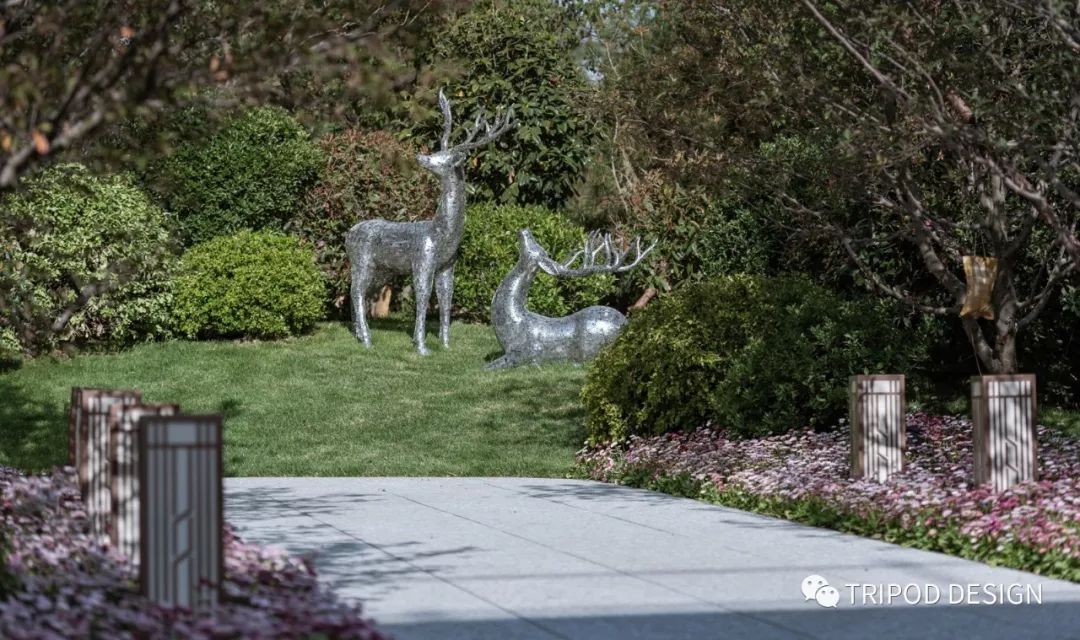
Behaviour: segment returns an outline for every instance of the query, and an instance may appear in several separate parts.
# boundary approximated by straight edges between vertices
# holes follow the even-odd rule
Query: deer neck
[[[440,245],[456,251],[461,242],[464,230],[465,206],[466,195],[465,188],[464,169],[456,166],[449,174],[442,176],[441,181],[442,190],[436,214],[432,222],[433,235],[439,240]]]
[[[492,323],[497,332],[517,327],[525,323],[528,313],[526,305],[529,290],[537,272],[537,263],[521,255],[517,263],[500,284],[493,299],[492,308]]]

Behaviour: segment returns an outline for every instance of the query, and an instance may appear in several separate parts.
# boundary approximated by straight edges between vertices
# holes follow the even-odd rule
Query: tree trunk
[[[374,318],[386,318],[389,314],[392,290],[390,286],[384,286],[377,297],[371,302],[370,309],[370,315]]]
[[[648,287],[638,299],[629,307],[628,311],[637,311],[643,309],[659,292],[653,287]]]

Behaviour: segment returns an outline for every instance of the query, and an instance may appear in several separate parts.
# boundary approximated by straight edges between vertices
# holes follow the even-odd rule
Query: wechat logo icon
[[[829,585],[828,581],[822,576],[814,574],[804,578],[801,584],[801,590],[805,600],[815,600],[819,606],[827,608],[836,608],[840,599],[840,595],[837,589]]]

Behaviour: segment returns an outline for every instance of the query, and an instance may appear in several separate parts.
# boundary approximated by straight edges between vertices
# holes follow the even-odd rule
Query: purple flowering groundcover
[[[135,570],[125,557],[110,548],[94,543],[87,535],[88,525],[72,468],[56,469],[51,475],[28,476],[10,468],[0,468],[0,637],[13,639],[134,638],[329,638],[379,640],[386,639],[356,607],[337,601],[333,595],[319,587],[315,574],[306,562],[271,548],[245,544],[229,530],[225,537],[225,573],[219,606],[213,618],[197,618],[188,611],[158,607],[139,594]]]
[[[735,439],[716,427],[643,438],[586,449],[580,452],[577,460],[584,475],[594,479],[659,490],[875,538],[1080,582],[1080,442],[1041,425],[1038,430],[1040,479],[999,493],[973,485],[973,448],[971,423],[965,419],[916,413],[907,416],[908,452],[905,471],[885,483],[849,477],[850,435],[844,426],[825,432],[802,430],[765,438]]]

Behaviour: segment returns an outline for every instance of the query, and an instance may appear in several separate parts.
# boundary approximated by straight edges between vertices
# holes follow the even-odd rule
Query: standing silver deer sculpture
[[[529,363],[563,360],[583,362],[593,358],[600,349],[615,338],[628,320],[621,312],[607,306],[592,306],[564,317],[552,318],[529,311],[527,307],[527,295],[538,269],[557,277],[576,277],[604,273],[620,273],[633,269],[655,246],[655,242],[643,251],[639,237],[632,242],[635,254],[631,262],[625,263],[631,248],[620,250],[615,247],[610,235],[590,234],[584,248],[562,263],[553,260],[527,229],[519,231],[519,260],[497,288],[492,305],[492,324],[505,354],[487,365],[487,369],[497,369]],[[574,267],[579,258],[582,263]]]
[[[451,106],[444,93],[440,90],[439,103],[443,118],[443,132],[438,152],[417,155],[419,164],[438,176],[441,182],[441,196],[434,219],[417,222],[391,222],[379,218],[358,223],[347,232],[345,244],[351,264],[351,292],[355,336],[367,347],[371,346],[370,332],[366,317],[367,303],[373,294],[397,275],[412,274],[415,302],[414,342],[419,353],[426,356],[429,352],[425,346],[426,320],[433,284],[440,310],[440,340],[444,348],[448,346],[454,267],[464,230],[466,190],[464,167],[471,151],[489,144],[510,129],[514,109],[497,113],[493,121],[486,121],[479,113],[462,143],[451,146],[452,119]],[[484,135],[477,137],[482,128]]]

